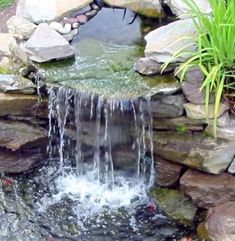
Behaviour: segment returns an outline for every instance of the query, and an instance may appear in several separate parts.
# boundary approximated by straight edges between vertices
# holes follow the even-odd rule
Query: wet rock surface
[[[183,166],[158,158],[156,158],[155,171],[156,169],[156,178],[155,180],[156,184],[162,187],[168,187],[175,186],[178,182],[181,174],[183,170]]]
[[[193,170],[188,170],[183,176],[180,181],[181,186],[181,190],[191,197],[194,203],[198,206],[204,208],[208,208],[223,204],[227,202],[235,200],[235,189],[234,185],[235,181],[235,177],[229,174],[224,173],[219,175],[211,175],[203,173]]]
[[[74,56],[75,52],[74,48],[71,46],[69,44],[61,35],[54,30],[50,28],[48,24],[44,23],[39,25],[32,36],[31,37],[27,42],[25,46],[25,47],[28,52],[29,58],[34,61],[39,63],[46,62],[52,60],[68,58]]]
[[[163,188],[156,188],[151,191],[151,192],[155,199],[162,209],[166,214],[177,222],[186,225],[192,225],[193,220],[196,213],[197,208],[193,204],[189,198],[179,191]]]
[[[28,125],[23,123],[13,122],[3,121],[2,119],[0,126],[0,147],[9,149],[10,150],[15,151],[23,148],[32,147],[30,148],[37,147],[41,147],[43,143],[46,145],[47,135],[46,131],[44,129],[34,126]]]
[[[216,140],[213,138],[205,136],[199,133],[192,134],[188,133],[166,132],[162,131],[157,133],[154,137],[154,153],[161,158],[174,162],[181,164],[200,170],[211,173],[217,174],[222,172],[228,168],[233,159],[235,150],[235,142],[230,142],[223,140]]]
[[[212,241],[222,241],[226,240],[227,241],[231,241],[235,240],[235,231],[234,233],[235,227],[235,218],[234,220],[235,212],[235,202],[228,202],[213,208],[209,209],[207,217],[206,226],[207,231],[210,239]]]

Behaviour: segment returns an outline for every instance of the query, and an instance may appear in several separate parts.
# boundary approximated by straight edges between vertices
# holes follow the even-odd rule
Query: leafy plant
[[[205,75],[205,79],[200,89],[205,89],[205,106],[207,114],[208,110],[210,96],[213,92],[215,97],[214,108],[214,121],[213,125],[214,133],[216,137],[216,129],[217,119],[221,100],[224,96],[224,100],[229,100],[231,109],[235,106],[232,103],[231,99],[235,97],[234,91],[235,89],[235,14],[235,0],[209,0],[212,10],[212,14],[206,14],[202,12],[194,2],[193,0],[184,0],[189,8],[189,13],[192,17],[197,30],[198,30],[199,34],[197,41],[197,50],[195,53],[191,53],[191,58],[181,65],[177,73],[181,73],[181,82],[183,79],[185,74],[189,67],[195,66],[199,66]],[[183,48],[172,58],[185,54]]]

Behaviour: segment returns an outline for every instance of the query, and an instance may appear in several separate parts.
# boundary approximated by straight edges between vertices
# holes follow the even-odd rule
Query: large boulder
[[[47,136],[47,132],[43,129],[38,127],[23,123],[5,121],[1,120],[3,121],[0,121],[0,147],[14,151],[21,149],[23,149],[29,147],[34,147],[38,146],[40,147],[42,143],[46,144]]]
[[[0,91],[7,93],[17,93],[30,94],[34,94],[36,89],[36,86],[28,79],[24,78],[20,76],[9,74],[11,75],[8,75],[0,74]]]
[[[104,2],[108,5],[113,7],[128,8],[136,12],[146,16],[149,17],[157,17],[162,14],[160,13],[162,12],[161,1],[159,0],[104,0]]]
[[[44,23],[41,23],[37,28],[32,36],[27,42],[25,46],[25,47],[28,52],[29,58],[34,61],[39,63],[46,62],[57,59],[62,59],[71,57],[75,55],[75,51],[73,47],[72,47],[67,40],[54,30],[50,28],[48,24]]]
[[[187,18],[191,16],[188,14],[189,10],[189,8],[187,4],[186,4],[184,0],[165,0],[165,4],[168,5],[171,10],[173,14],[180,18]],[[194,0],[194,2],[196,5],[200,10],[202,12],[206,14],[212,13],[211,12],[211,7],[209,1],[210,0]]]
[[[193,202],[198,206],[203,208],[207,208],[214,207],[218,205],[223,204],[229,201],[235,201],[235,177],[229,174],[224,173],[219,175],[215,175],[199,172],[195,170],[188,170],[182,177],[180,181],[181,189],[183,191],[192,198]]]
[[[228,202],[226,203],[213,208],[209,209],[207,217],[206,226],[205,224],[210,240],[213,241],[234,241],[235,239],[235,203],[234,201],[232,202]]]
[[[156,29],[145,36],[145,39],[147,43],[145,50],[145,56],[160,63],[171,62],[171,63],[180,62],[185,62],[191,55],[188,53],[193,52],[195,52],[196,48],[196,41],[198,34],[193,21],[194,20],[188,19],[184,20],[179,20],[162,27]],[[177,57],[172,57],[181,50],[187,53],[187,54],[184,54]]]
[[[196,133],[192,134],[188,133],[184,133],[165,131],[160,131],[155,134],[153,138],[154,146],[154,151],[155,155],[166,160],[185,165],[206,172],[216,174],[220,173],[227,169],[233,159],[235,152],[235,142],[228,141],[219,139],[215,139],[211,137],[207,137],[200,133]]]
[[[45,0],[36,1],[34,0],[19,0],[16,13],[17,15],[25,18],[29,20],[34,23],[39,23],[49,21],[51,21],[55,19],[59,19],[69,13],[80,9],[87,5],[88,5],[93,1],[91,0],[49,0],[51,1]]]
[[[36,25],[32,23],[26,19],[22,17],[16,16],[12,16],[12,17],[8,19],[7,24],[8,30],[10,34],[11,32],[13,36],[17,38],[22,40],[29,39],[32,34],[36,28]]]

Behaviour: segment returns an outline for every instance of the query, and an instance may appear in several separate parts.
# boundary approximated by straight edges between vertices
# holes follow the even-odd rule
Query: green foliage
[[[176,131],[179,133],[183,134],[187,132],[188,130],[186,126],[184,125],[180,125],[176,127]]]
[[[11,5],[11,3],[12,5],[15,0],[0,0],[0,10],[1,10]]]
[[[183,80],[185,73],[190,66],[199,66],[205,75],[206,77],[201,88],[205,90],[205,108],[208,113],[209,97],[213,92],[215,96],[214,115],[214,134],[216,137],[216,126],[218,114],[222,97],[225,96],[234,97],[235,81],[234,82],[235,72],[235,0],[209,0],[212,8],[212,15],[207,15],[200,10],[192,0],[184,0],[189,7],[191,16],[193,17],[195,25],[199,33],[199,36],[197,40],[197,52],[192,54],[191,58],[181,66],[177,74],[181,72],[181,81]],[[185,54],[183,49],[173,57],[176,57]]]

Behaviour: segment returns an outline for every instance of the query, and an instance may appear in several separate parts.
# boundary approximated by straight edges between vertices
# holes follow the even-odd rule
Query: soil
[[[14,15],[15,15],[16,11],[16,8],[18,0],[14,2],[14,4],[1,11],[0,12],[0,32],[4,32],[4,33],[8,32],[7,29],[6,23],[9,18]]]

